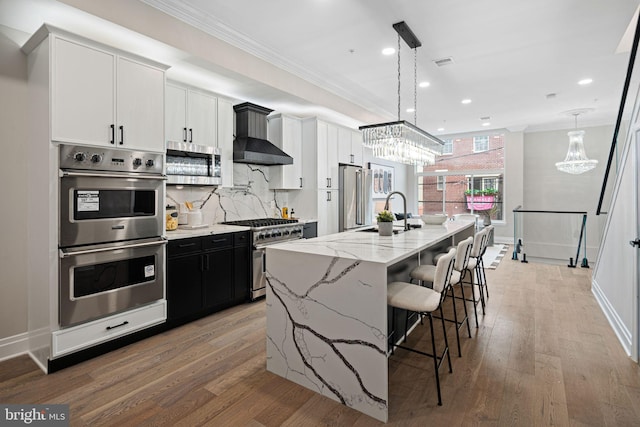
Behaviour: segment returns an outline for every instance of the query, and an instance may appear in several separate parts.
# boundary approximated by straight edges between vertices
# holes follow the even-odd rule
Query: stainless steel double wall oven
[[[164,265],[166,241],[161,237],[164,229],[164,196],[163,155],[158,153],[67,145],[59,146],[59,322],[62,327],[74,325],[123,311],[164,298]]]

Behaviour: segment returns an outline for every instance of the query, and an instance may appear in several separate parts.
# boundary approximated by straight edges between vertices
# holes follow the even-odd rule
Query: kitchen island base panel
[[[267,303],[269,314],[267,318],[267,370],[382,421],[387,422],[388,387],[386,279],[386,267],[382,264],[308,254],[285,252],[267,248]]]
[[[387,305],[387,282],[397,280],[406,281],[412,268],[419,263],[431,263],[434,254],[473,234],[473,222],[449,221],[442,225],[425,227],[389,237],[382,237],[375,233],[346,232],[271,246],[266,250],[267,304],[267,370],[350,407],[383,422],[388,421],[388,339],[392,323],[396,328],[393,340],[404,334],[404,318],[400,323],[398,316],[404,317],[403,310],[396,310],[396,323],[392,319],[392,314]],[[419,316],[413,316],[409,328],[419,321]]]

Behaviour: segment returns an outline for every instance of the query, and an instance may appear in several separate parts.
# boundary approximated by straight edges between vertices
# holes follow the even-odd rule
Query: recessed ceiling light
[[[438,130],[437,131],[441,132],[445,130],[445,128],[441,127],[436,129]]]
[[[424,81],[419,83],[419,87],[423,88],[428,87],[430,86],[430,82]]]
[[[464,99],[460,102],[463,104],[470,104],[472,102],[471,99]]]
[[[390,47],[382,49],[382,54],[385,55],[392,55],[396,52],[394,48]]]
[[[416,110],[413,108],[407,108],[406,111],[408,113],[412,113]]]
[[[481,124],[483,125],[481,126],[486,126],[484,127],[489,126],[490,126],[490,123],[489,122],[485,122]]]
[[[579,85],[587,85],[593,82],[593,80],[589,78],[586,78],[579,81],[578,82]]]

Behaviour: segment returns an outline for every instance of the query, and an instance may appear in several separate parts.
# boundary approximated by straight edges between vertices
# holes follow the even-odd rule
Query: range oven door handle
[[[64,170],[60,170],[59,177],[86,177],[109,178],[134,178],[138,179],[159,180],[167,180],[167,177],[164,175],[147,175],[132,173],[103,173],[79,172]]]
[[[60,258],[64,258],[81,255],[119,250],[152,246],[165,245],[167,244],[167,240],[161,239],[160,240],[156,240],[137,243],[128,244],[116,246],[96,247],[89,249],[73,250],[75,249],[60,249],[59,254]]]

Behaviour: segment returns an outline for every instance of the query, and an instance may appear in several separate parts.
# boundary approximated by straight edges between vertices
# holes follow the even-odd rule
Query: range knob
[[[145,164],[148,167],[153,167],[154,165],[154,160],[152,159],[148,159]]]
[[[138,167],[142,165],[142,160],[139,158],[135,158],[133,161],[133,165],[134,167]]]
[[[102,155],[98,154],[93,154],[90,159],[92,163],[99,163],[101,162],[103,158]]]
[[[81,162],[85,160],[86,158],[86,154],[82,152],[76,152],[73,157],[75,160]]]

